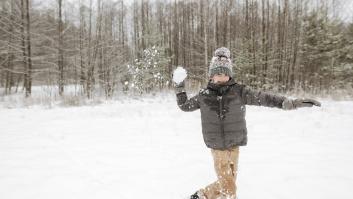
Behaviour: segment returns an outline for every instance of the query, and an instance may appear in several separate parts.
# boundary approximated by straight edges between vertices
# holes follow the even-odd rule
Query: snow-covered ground
[[[0,109],[0,199],[86,199],[101,198],[108,199],[184,199],[199,188],[205,186],[216,179],[210,152],[203,143],[201,131],[200,115],[198,111],[187,113],[180,111],[176,105],[175,97],[170,95],[138,100],[117,100],[94,106],[86,106],[66,108],[58,107],[47,109],[43,107]],[[238,199],[353,199],[353,101],[323,101],[323,108],[306,108],[293,111],[247,106],[247,121],[249,136],[248,146],[242,147],[240,153],[238,180]]]

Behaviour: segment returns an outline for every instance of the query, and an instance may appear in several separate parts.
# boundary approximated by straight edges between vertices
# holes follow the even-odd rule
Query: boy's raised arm
[[[200,108],[198,99],[199,95],[197,95],[189,99],[188,98],[184,88],[184,82],[181,83],[174,86],[177,99],[177,103],[180,109],[184,111],[188,112],[196,110]]]
[[[188,112],[196,110],[200,108],[198,99],[199,97],[199,95],[197,95],[189,99],[188,98],[185,89],[185,79],[187,75],[187,73],[185,69],[181,67],[179,67],[174,70],[173,75],[174,88],[176,95],[177,99],[177,103],[180,109],[184,111]]]
[[[187,95],[186,92],[182,92],[182,93],[177,94],[177,103],[180,109],[184,111],[189,112],[196,110],[200,108],[198,100],[198,95],[195,96],[189,99],[187,99]]]

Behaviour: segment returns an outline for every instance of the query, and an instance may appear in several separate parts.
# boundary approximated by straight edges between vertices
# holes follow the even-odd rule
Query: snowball
[[[177,84],[181,83],[187,76],[187,72],[183,67],[179,66],[174,70],[173,75],[173,81]]]

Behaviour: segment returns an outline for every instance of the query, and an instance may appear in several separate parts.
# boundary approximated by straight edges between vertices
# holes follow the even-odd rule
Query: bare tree
[[[62,0],[58,0],[58,40],[58,60],[59,78],[59,95],[61,95],[62,96],[64,92],[64,60],[63,41],[63,30],[62,11]]]
[[[31,48],[31,44],[30,19],[29,4],[29,0],[21,0],[21,8],[22,24],[23,28],[22,31],[23,35],[22,38],[23,56],[25,68],[25,75],[24,79],[25,79],[24,85],[25,89],[25,96],[28,97],[31,95],[32,81],[32,69]]]

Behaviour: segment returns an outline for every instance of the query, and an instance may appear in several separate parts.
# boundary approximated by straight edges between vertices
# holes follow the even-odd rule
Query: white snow
[[[95,106],[87,106],[72,108],[59,108],[47,109],[39,107],[8,109],[0,108],[0,198],[5,199],[113,199],[177,199],[184,198],[216,179],[210,152],[205,146],[202,139],[200,117],[199,111],[189,113],[183,112],[177,107],[174,94],[139,100],[119,100]],[[247,107],[247,121],[249,137],[248,146],[241,147],[237,182],[238,186],[238,198],[243,199],[353,199],[353,101],[323,101],[322,108],[305,108],[293,111],[287,111],[262,107]]]
[[[173,75],[173,81],[177,84],[181,83],[187,76],[187,72],[183,67],[179,66],[174,70]]]

